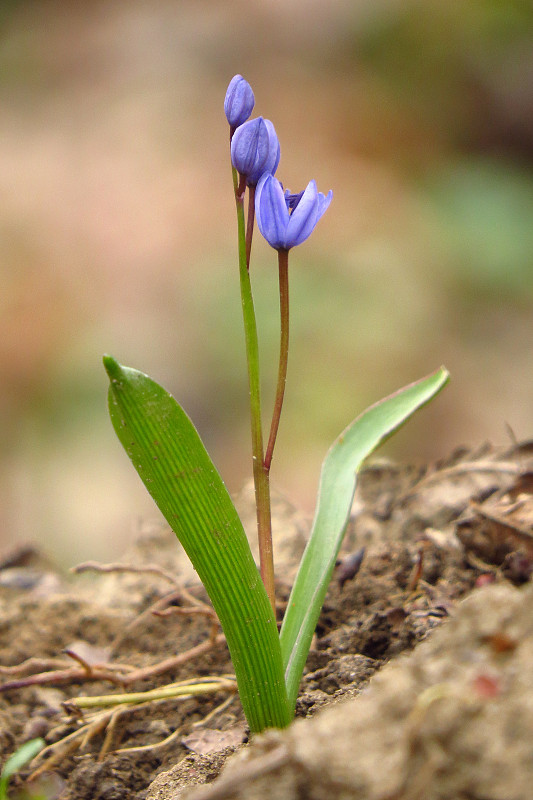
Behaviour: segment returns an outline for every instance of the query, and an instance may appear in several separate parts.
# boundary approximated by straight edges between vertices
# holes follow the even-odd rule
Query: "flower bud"
[[[255,186],[264,173],[272,174],[276,171],[280,157],[280,147],[277,135],[271,121],[261,117],[245,122],[236,129],[231,142],[231,158],[233,166],[240,174],[245,176],[248,186]]]
[[[233,77],[228,86],[224,103],[224,111],[229,124],[232,128],[236,128],[241,125],[250,117],[255,103],[254,94],[250,85],[241,75],[238,74]]]

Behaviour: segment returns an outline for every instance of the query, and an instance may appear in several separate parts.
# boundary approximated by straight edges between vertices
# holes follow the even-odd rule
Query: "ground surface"
[[[328,593],[303,680],[296,713],[302,720],[283,733],[271,732],[247,745],[245,723],[230,679],[232,669],[222,636],[204,604],[206,599],[172,534],[162,529],[146,533],[121,563],[146,571],[62,576],[32,547],[4,554],[0,562],[0,761],[4,761],[23,741],[42,735],[48,747],[22,775],[34,775],[32,782],[14,781],[13,790],[29,785],[61,800],[163,800],[180,797],[265,797],[266,783],[272,799],[311,798],[525,800],[533,773],[533,594],[527,585],[533,568],[533,446],[527,443],[502,451],[457,452],[446,462],[424,470],[377,463],[362,474],[340,565]],[[275,504],[280,618],[309,524],[281,498]],[[88,697],[150,691],[188,680],[196,683],[197,696],[142,696],[136,706],[121,703],[88,708]],[[254,516],[246,492],[241,499],[243,518]],[[359,571],[355,575],[353,554],[365,548]],[[229,761],[220,780],[217,775],[235,749],[242,751]]]

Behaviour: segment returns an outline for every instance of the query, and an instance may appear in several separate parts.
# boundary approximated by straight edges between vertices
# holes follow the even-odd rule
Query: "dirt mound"
[[[176,800],[177,796],[191,800],[253,800],[268,797],[272,800],[342,800],[355,797],[366,800],[454,800],[458,798],[482,798],[486,800],[525,800],[530,797],[533,777],[533,589],[521,590],[503,586],[493,586],[481,589],[459,604],[452,618],[410,655],[393,661],[375,676],[358,698],[334,705],[310,720],[298,721],[285,732],[269,731],[228,762],[219,779],[207,787],[176,795],[176,776],[171,773],[156,779],[146,800]]]
[[[145,535],[110,573],[62,576],[31,546],[0,556],[0,758],[2,762],[25,740],[42,735],[48,746],[14,784],[31,774],[30,786],[60,800],[140,800],[179,796],[193,784],[216,782],[197,791],[199,797],[252,797],[253,785],[275,797],[399,799],[430,798],[509,800],[528,797],[523,788],[531,778],[531,684],[533,649],[528,614],[533,596],[527,585],[533,568],[532,447],[524,443],[505,452],[460,452],[428,470],[377,463],[363,471],[340,565],[328,593],[302,683],[296,715],[316,718],[299,722],[284,733],[270,732],[249,745],[225,643],[203,592],[170,531],[157,529]],[[277,594],[281,618],[304,541],[302,517],[281,498],[275,501],[278,574]],[[223,778],[215,780],[228,756],[238,748],[240,762],[231,759]]]

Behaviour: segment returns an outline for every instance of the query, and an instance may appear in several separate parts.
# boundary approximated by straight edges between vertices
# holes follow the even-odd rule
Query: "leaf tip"
[[[120,364],[111,356],[106,353],[103,357],[103,363],[110,380],[115,380],[119,378],[121,373],[121,369]]]
[[[451,377],[450,373],[447,368],[443,365],[441,365],[438,371],[442,380],[444,385],[449,382],[449,381]]]

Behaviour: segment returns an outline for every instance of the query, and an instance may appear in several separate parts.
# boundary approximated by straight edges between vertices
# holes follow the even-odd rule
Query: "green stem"
[[[255,186],[249,186],[249,196],[247,220],[246,235],[246,262],[249,270],[253,233],[255,218]]]
[[[275,612],[274,573],[271,522],[269,474],[264,465],[260,389],[258,335],[247,257],[247,253],[243,198],[238,191],[238,175],[233,169],[233,180],[235,191],[238,226],[239,264],[241,296],[245,336],[249,386],[252,445],[253,474],[255,491],[261,576],[272,607]]]
[[[274,408],[269,438],[264,459],[264,467],[269,473],[271,465],[272,457],[277,435],[283,403],[286,381],[289,345],[289,311],[288,250],[278,250],[280,311],[280,323],[281,327],[279,367],[277,385]]]

